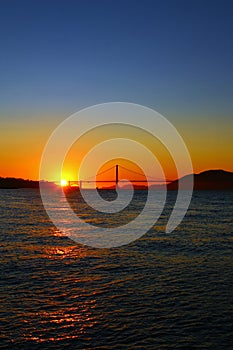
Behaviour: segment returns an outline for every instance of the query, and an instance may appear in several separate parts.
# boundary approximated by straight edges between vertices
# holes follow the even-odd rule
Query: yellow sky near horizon
[[[17,177],[35,180],[39,180],[39,169],[41,156],[45,145],[50,135],[61,120],[47,117],[42,117],[39,122],[37,118],[27,118],[22,123],[22,119],[16,120],[10,124],[6,121],[2,123],[0,142],[0,177]],[[187,119],[187,121],[173,123],[183,138],[190,153],[195,173],[210,169],[221,169],[233,171],[233,161],[232,151],[233,147],[232,132],[232,126],[221,123],[221,120],[216,120],[212,123],[207,123],[204,119],[195,123]],[[140,132],[130,129],[119,127],[110,127],[110,129],[102,126],[101,130],[90,132],[84,136],[70,149],[65,162],[63,172],[63,177],[73,180],[77,179],[77,173],[80,162],[88,150],[96,144],[104,140],[110,135],[112,137],[127,137],[130,135],[135,140],[142,143],[147,147],[152,150],[159,159],[164,170],[167,178],[175,179],[177,174],[171,157],[163,146],[157,141],[144,132]],[[60,174],[55,174],[53,180],[60,180]]]

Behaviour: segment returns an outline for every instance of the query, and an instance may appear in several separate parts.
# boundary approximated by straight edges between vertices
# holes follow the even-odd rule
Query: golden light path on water
[[[172,350],[176,347],[184,348],[228,349],[232,339],[232,313],[229,305],[233,302],[232,295],[232,193],[228,192],[196,191],[189,211],[181,225],[171,234],[165,233],[165,226],[175,199],[174,191],[169,192],[165,210],[159,222],[143,237],[129,245],[113,249],[100,249],[88,248],[75,243],[56,229],[51,223],[44,210],[37,190],[2,190],[0,194],[0,201],[4,220],[0,222],[1,233],[0,238],[1,252],[0,256],[1,276],[0,284],[3,301],[0,305],[1,345],[8,349],[36,349],[42,347],[46,349],[109,349],[109,344],[116,348],[158,349],[162,347]],[[138,191],[137,204],[144,200],[144,191]],[[93,221],[93,215],[89,211],[89,218],[85,210],[86,215],[85,219]],[[129,217],[135,213],[135,206],[129,209]]]

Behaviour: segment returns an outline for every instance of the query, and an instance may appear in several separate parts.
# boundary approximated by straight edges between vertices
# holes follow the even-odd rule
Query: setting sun
[[[60,185],[63,187],[68,185],[68,184],[67,180],[63,179],[60,181]]]

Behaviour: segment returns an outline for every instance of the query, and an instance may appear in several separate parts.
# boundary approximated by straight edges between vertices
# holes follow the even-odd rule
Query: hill
[[[233,190],[233,172],[222,170],[208,170],[197,174],[193,174],[194,180],[194,190]],[[39,188],[39,181],[25,180],[20,178],[16,178],[8,177],[6,178],[0,177],[0,188],[3,189],[31,188]],[[188,180],[191,175],[186,175],[179,180],[183,185],[185,189],[188,189]],[[168,190],[177,190],[178,186],[178,179],[168,184]],[[49,188],[57,185],[50,182],[43,182],[44,186]],[[137,190],[147,189],[147,187],[142,185],[136,185],[135,188]],[[155,185],[150,187],[157,189],[163,189],[165,186]],[[113,189],[116,187],[109,187],[105,189]]]
[[[194,190],[233,190],[233,172],[230,172],[222,170],[207,170],[209,171],[205,171],[198,174],[193,174],[194,180]],[[174,181],[168,185],[168,190],[177,190],[178,186],[178,180]],[[186,186],[186,182],[188,185],[188,179],[191,175],[187,175],[180,179],[180,181],[184,186],[184,188],[188,189],[188,186]]]
[[[27,180],[20,178],[7,177],[7,178],[0,177],[0,189],[10,189],[29,188],[33,188],[38,189],[39,187],[39,181]],[[56,186],[54,183],[53,183],[45,181],[42,182],[43,186],[50,188]]]
[[[27,188],[39,188],[39,183],[38,181],[26,180],[19,178],[8,177],[6,178],[0,177],[0,188],[3,189],[8,189]]]

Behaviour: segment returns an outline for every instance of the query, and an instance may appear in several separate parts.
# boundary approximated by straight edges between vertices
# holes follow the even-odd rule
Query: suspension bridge
[[[140,184],[144,183],[147,186],[155,184],[163,185],[172,182],[172,180],[164,179],[156,179],[149,176],[145,177],[145,174],[127,168],[118,164],[115,165],[99,173],[95,176],[85,179],[74,181],[69,180],[67,184],[68,187],[71,187],[88,188],[88,186],[93,187],[93,183],[94,185],[95,183],[98,188],[98,184],[105,184],[107,185],[112,184],[113,186],[117,186],[119,181],[120,176],[119,176],[121,171],[128,174],[140,176],[141,178],[137,179],[121,180],[121,183],[127,182],[129,181],[134,184]],[[111,174],[110,173],[110,171],[114,171],[115,177],[114,175],[114,179],[108,180],[101,179],[101,176],[107,173]]]

